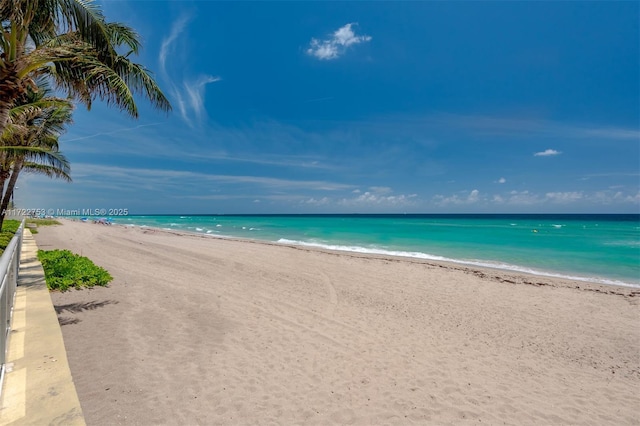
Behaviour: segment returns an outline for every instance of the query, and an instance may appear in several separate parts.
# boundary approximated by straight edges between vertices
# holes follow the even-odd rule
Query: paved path
[[[0,404],[0,425],[86,425],[70,371],[60,326],[45,281],[42,267],[37,258],[37,246],[31,233],[27,228],[24,232],[18,283],[13,314],[12,327],[7,357],[7,366]]]

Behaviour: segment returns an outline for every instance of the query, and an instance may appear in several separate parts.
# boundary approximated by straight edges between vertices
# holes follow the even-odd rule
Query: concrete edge
[[[37,257],[37,245],[30,231],[25,228],[22,247],[18,284],[16,292],[12,323],[7,356],[7,365],[0,403],[0,425],[85,425],[84,417],[68,363],[62,333],[52,301],[45,282],[42,266]]]

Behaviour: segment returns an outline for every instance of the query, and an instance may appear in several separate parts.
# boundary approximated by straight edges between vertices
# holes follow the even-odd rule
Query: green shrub
[[[86,257],[80,256],[67,250],[50,250],[50,251],[38,250],[38,257],[42,264],[45,272],[45,277],[47,285],[50,290],[56,290],[65,291],[72,287],[79,289],[83,287],[106,286],[112,279],[111,275],[104,269],[94,264],[91,260]]]
[[[21,223],[20,221],[16,220],[5,220],[3,223],[2,228],[2,232],[9,232],[13,234],[17,231]]]
[[[62,224],[60,222],[54,219],[40,219],[34,218],[36,219],[27,219],[26,221],[26,225],[33,224],[37,226],[43,226],[58,225]]]
[[[9,243],[18,229],[21,222],[16,220],[5,220],[2,226],[2,230],[0,233],[0,256]]]
[[[32,234],[38,234],[38,230],[37,228],[41,226],[60,225],[60,222],[54,219],[45,219],[35,218],[31,218],[26,220],[26,225]]]
[[[0,233],[0,247],[1,249],[5,249],[15,234],[10,232],[4,231]]]

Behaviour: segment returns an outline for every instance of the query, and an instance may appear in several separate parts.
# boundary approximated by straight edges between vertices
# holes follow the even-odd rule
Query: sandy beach
[[[64,335],[71,370],[88,425],[276,425],[537,424],[640,425],[640,289],[599,285],[412,259],[390,258],[193,235],[149,229],[65,221],[63,226],[40,227],[35,239],[41,249],[65,248],[88,257],[115,277],[110,287],[51,294]]]

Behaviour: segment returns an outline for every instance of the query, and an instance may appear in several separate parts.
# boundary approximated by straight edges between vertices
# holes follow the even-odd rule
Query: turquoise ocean
[[[328,249],[446,261],[595,282],[640,287],[640,215],[429,215],[404,214],[400,215],[139,215],[112,218],[114,224],[151,227],[204,234],[220,237],[231,237],[324,248]]]

